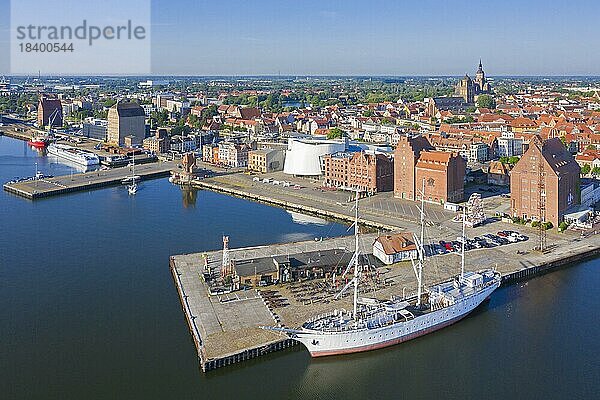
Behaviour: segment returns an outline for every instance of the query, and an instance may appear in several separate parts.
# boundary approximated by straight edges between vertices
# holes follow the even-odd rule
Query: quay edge
[[[191,315],[186,293],[179,275],[174,255],[170,259],[170,268],[179,296],[187,323],[195,345],[200,366],[203,372],[207,372],[219,368],[255,358],[273,352],[283,350],[295,345],[295,341],[288,338],[277,340],[267,343],[257,343],[234,353],[224,354],[217,357],[207,358],[203,346],[201,335],[195,323],[196,317]],[[600,245],[588,245],[587,247],[555,259],[546,261],[539,264],[504,273],[502,277],[502,286],[507,286],[553,272],[560,269],[569,267],[575,263],[598,257],[600,253]]]
[[[339,213],[320,209],[306,205],[303,205],[257,194],[250,193],[245,191],[230,188],[200,180],[196,180],[192,182],[192,186],[202,189],[206,189],[230,195],[284,208],[290,210],[312,215],[353,223],[355,217]],[[388,231],[398,230],[400,227],[381,223],[363,218],[359,218],[359,223],[367,227]]]

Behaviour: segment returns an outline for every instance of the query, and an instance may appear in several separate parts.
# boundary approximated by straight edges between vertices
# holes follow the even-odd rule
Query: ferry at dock
[[[90,166],[99,165],[100,163],[99,157],[94,153],[70,146],[62,144],[53,143],[48,146],[48,153],[83,166]]]

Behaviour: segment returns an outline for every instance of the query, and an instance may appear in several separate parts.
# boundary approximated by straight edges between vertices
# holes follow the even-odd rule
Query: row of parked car
[[[518,232],[509,230],[498,231],[497,234],[486,234],[472,238],[467,238],[465,244],[465,251],[469,251],[475,249],[486,248],[490,248],[528,240],[527,236],[523,235]],[[433,243],[425,246],[426,253],[429,255],[444,254],[452,252],[460,252],[462,249],[462,238],[458,237],[456,241],[444,241],[442,240],[437,243]]]
[[[268,184],[276,185],[280,185],[284,187],[291,187],[294,189],[301,189],[301,186],[296,184],[294,185],[293,186],[291,182],[285,181],[281,181],[275,180],[272,178],[264,178],[254,177],[253,180],[255,182],[260,182]]]

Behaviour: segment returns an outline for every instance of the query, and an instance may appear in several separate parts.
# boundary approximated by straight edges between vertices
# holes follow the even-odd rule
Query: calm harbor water
[[[594,260],[517,285],[499,289],[485,306],[464,321],[437,333],[392,348],[351,356],[312,361],[302,346],[206,374],[201,373],[168,267],[168,255],[219,248],[222,234],[230,234],[233,247],[345,234],[346,226],[295,217],[283,210],[210,192],[184,193],[165,179],[143,182],[137,195],[131,198],[122,186],[30,202],[2,192],[0,198],[0,387],[2,399],[63,399],[100,398],[179,399],[242,398],[273,399],[288,398],[343,399],[416,398],[594,398],[600,390],[600,325],[597,317],[600,301],[596,293],[600,285],[599,260]],[[34,174],[36,161],[43,172],[55,175],[69,174],[72,168],[40,156],[20,141],[0,136],[0,182]]]

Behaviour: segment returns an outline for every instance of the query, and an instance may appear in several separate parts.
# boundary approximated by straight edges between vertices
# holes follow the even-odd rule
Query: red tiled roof
[[[381,243],[384,251],[386,255],[392,255],[404,251],[409,251],[416,250],[416,246],[411,232],[403,232],[399,233],[391,235],[383,235],[376,238],[376,242],[377,241]]]

